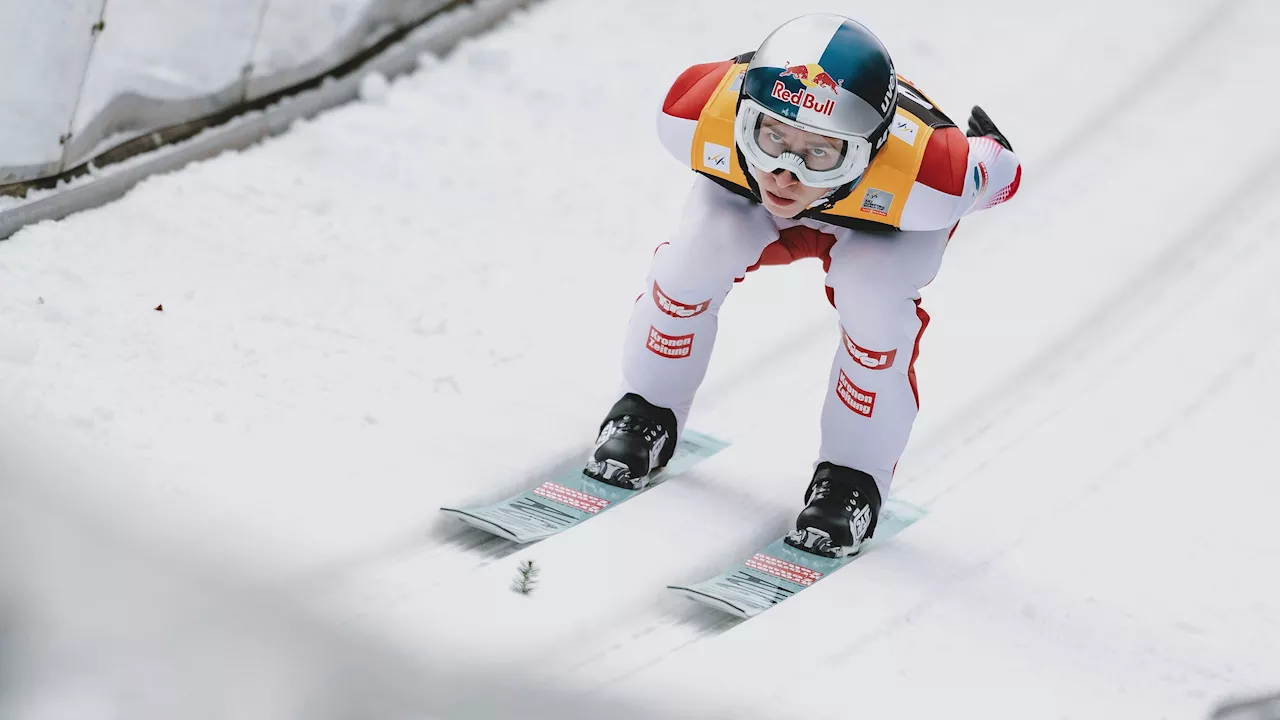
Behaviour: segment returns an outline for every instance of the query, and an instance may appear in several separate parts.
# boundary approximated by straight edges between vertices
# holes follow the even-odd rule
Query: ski
[[[696,465],[727,447],[728,443],[694,431],[686,431],[681,437],[673,456],[665,467],[654,474],[649,485],[641,490],[630,490],[606,484],[589,477],[578,469],[542,483],[534,488],[493,504],[475,507],[457,508],[443,507],[441,511],[468,524],[497,536],[521,544],[537,541],[561,532],[637,496]]]
[[[843,558],[829,558],[803,551],[786,544],[783,536],[770,543],[736,566],[715,577],[690,585],[672,585],[668,588],[690,599],[747,620],[773,607],[869,552],[921,518],[926,512],[921,508],[891,499],[882,510],[874,537],[865,542],[858,554]]]

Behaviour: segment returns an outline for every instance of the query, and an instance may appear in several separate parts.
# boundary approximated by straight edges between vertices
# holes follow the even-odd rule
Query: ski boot
[[[599,481],[625,489],[640,490],[647,486],[654,472],[665,466],[675,450],[676,418],[671,410],[654,406],[638,395],[629,393],[615,404],[601,427],[595,446],[584,468],[584,474]]]
[[[787,535],[785,542],[789,545],[814,554],[835,558],[851,556],[858,552],[864,540],[870,538],[874,531],[881,504],[880,494],[873,478],[864,472],[824,462],[819,464],[806,494],[807,507],[800,513],[796,521],[796,529]]]

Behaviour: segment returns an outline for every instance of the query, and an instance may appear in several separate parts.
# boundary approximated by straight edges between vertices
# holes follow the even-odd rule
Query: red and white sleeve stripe
[[[1013,197],[1020,185],[1021,169],[1017,156],[989,137],[968,138],[958,128],[950,127],[934,133],[898,226],[905,231],[927,231],[950,227],[968,214],[997,205]]]

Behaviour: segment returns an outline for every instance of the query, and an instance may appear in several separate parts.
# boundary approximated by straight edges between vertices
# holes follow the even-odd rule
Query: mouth
[[[792,205],[797,201],[794,199],[785,198],[775,194],[765,189],[765,192],[771,202],[780,207],[787,207]]]

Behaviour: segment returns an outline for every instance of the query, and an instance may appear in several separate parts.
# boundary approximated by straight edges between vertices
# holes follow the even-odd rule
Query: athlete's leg
[[[688,200],[680,228],[671,242],[660,246],[654,255],[644,293],[634,306],[626,333],[622,364],[623,378],[622,392],[638,394],[653,405],[673,411],[682,430],[697,390],[704,378],[715,341],[720,307],[734,284],[759,260],[764,249],[779,237],[764,208],[734,194],[700,177]]]
[[[864,472],[873,478],[882,498],[887,498],[894,468],[907,442],[919,406],[913,365],[928,317],[920,305],[920,289],[930,282],[938,271],[951,229],[931,232],[905,232],[887,235],[856,232],[842,236],[832,249],[826,285],[839,314],[840,340],[831,369],[829,389],[822,412],[822,441],[819,460]]]

